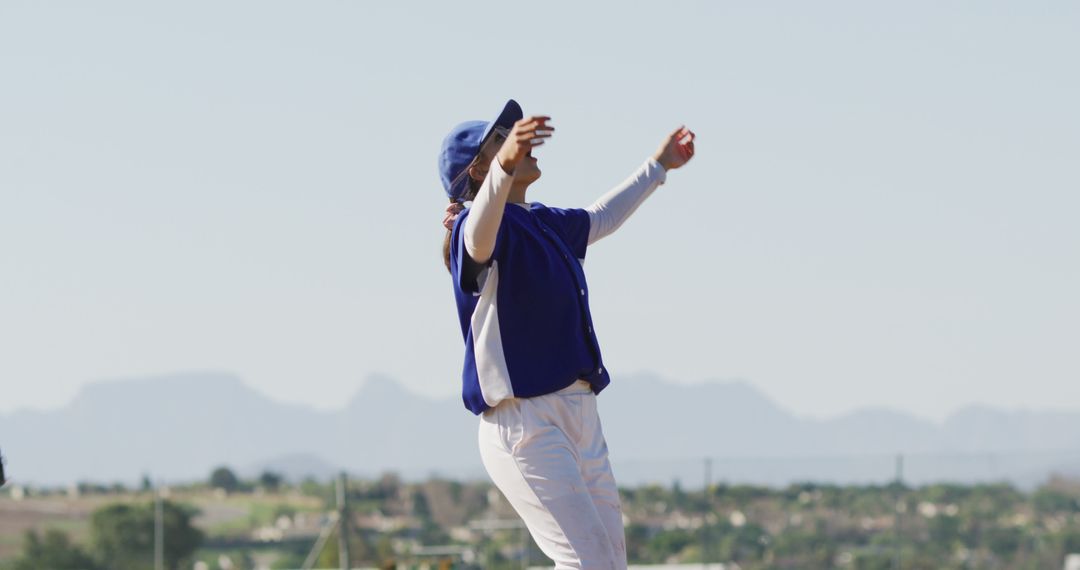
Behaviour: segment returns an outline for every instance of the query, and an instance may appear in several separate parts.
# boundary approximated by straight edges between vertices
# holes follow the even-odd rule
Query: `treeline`
[[[24,537],[23,553],[5,567],[11,570],[144,570],[155,566],[155,503],[141,504],[117,503],[94,511],[90,521],[90,542],[87,546],[74,543],[64,531],[49,528],[41,534],[29,530]],[[193,509],[164,500],[161,505],[161,517],[164,528],[163,560],[166,568],[173,570],[190,567],[191,557],[204,539],[204,534],[192,525]]]
[[[168,485],[183,490],[215,489],[227,492],[251,492],[257,490],[276,492],[285,481],[285,476],[274,471],[263,471],[258,477],[251,479],[242,479],[228,466],[221,466],[213,469],[207,480]],[[122,482],[103,483],[99,482],[81,481],[69,486],[43,486],[28,488],[19,487],[19,494],[26,495],[47,496],[60,494],[95,495],[129,495],[133,493],[150,493],[158,486],[149,475],[144,475],[138,485],[132,486]]]
[[[738,563],[743,570],[783,568],[927,569],[940,570],[990,568],[1010,570],[1060,568],[1067,553],[1080,553],[1080,483],[1055,478],[1028,494],[1006,484],[961,485],[939,484],[911,488],[902,484],[857,486],[802,484],[779,489],[742,485],[716,485],[707,490],[684,492],[678,487],[653,486],[623,490],[624,510],[631,521],[627,529],[629,558],[642,563],[714,561]]]
[[[1080,482],[1055,477],[1036,489],[1026,492],[1007,484],[855,485],[796,484],[782,488],[722,484],[687,490],[677,483],[621,489],[630,562],[635,564],[715,562],[735,563],[744,570],[824,568],[938,570],[989,568],[1004,570],[1060,568],[1067,553],[1080,553]],[[433,547],[460,547],[464,555],[440,562],[456,568],[519,568],[522,562],[544,564],[545,557],[516,530],[477,532],[475,522],[516,519],[505,499],[486,482],[463,482],[440,479],[409,483],[390,473],[379,478],[352,480],[346,488],[355,532],[350,539],[355,564],[409,568],[425,561],[417,554]],[[144,568],[153,555],[152,502],[132,503],[128,500],[93,512],[88,542],[75,544],[59,531],[27,534],[21,556],[7,569]],[[189,494],[201,490],[219,494],[291,494],[317,498],[323,513],[335,508],[334,482],[307,480],[293,483],[272,472],[245,482],[224,466],[185,488]],[[166,555],[168,568],[188,567],[191,560],[202,559],[228,537],[210,536],[191,525],[194,508],[166,502]],[[297,567],[315,540],[261,547],[278,551],[277,567]],[[319,564],[335,565],[337,548],[330,542]],[[115,493],[116,488],[86,486],[84,492]],[[271,518],[290,513],[279,509],[266,516]],[[254,550],[239,555],[250,558]]]

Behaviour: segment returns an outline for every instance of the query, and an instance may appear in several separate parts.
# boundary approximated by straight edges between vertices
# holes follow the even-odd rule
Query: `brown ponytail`
[[[447,230],[444,240],[443,247],[443,251],[444,263],[448,271],[451,271],[450,260],[451,236],[451,230]]]
[[[451,200],[450,203],[470,201],[474,199],[480,187],[481,181],[470,176],[467,189],[462,196],[460,200]],[[448,229],[445,236],[443,246],[443,252],[444,264],[449,272],[451,270],[450,260],[451,242],[451,236],[452,232]]]

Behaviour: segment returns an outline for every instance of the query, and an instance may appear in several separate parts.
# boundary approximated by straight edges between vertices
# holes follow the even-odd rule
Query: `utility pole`
[[[349,546],[349,528],[350,522],[347,501],[347,476],[346,472],[341,472],[336,480],[336,495],[337,509],[330,513],[330,522],[324,526],[320,534],[301,567],[304,570],[311,570],[334,530],[338,530],[338,543],[339,569],[344,570],[349,570],[351,566],[351,558]]]
[[[155,503],[154,530],[154,566],[155,570],[164,570],[164,523],[163,500],[160,480],[154,487]]]
[[[707,570],[710,559],[711,542],[710,537],[708,517],[711,509],[711,490],[712,468],[712,462],[711,458],[706,457],[704,461],[704,478],[703,499],[704,505],[702,523],[702,557],[703,567]]]
[[[899,453],[896,457],[896,468],[895,483],[896,493],[894,509],[894,554],[892,566],[893,570],[901,570],[902,558],[901,524],[902,522],[901,501],[903,494],[903,455]]]
[[[338,511],[331,512],[332,518],[332,522],[324,526],[313,547],[309,553],[301,567],[301,570],[311,570],[321,552],[333,531],[338,528],[339,522],[338,517]]]
[[[347,476],[345,472],[341,472],[337,481],[337,492],[339,535],[339,558],[341,570],[349,570],[351,567],[351,562],[349,544],[349,519],[347,503]]]

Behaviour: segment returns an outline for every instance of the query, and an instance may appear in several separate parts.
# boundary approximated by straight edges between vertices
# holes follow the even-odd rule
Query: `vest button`
[[[584,296],[585,295],[585,291],[586,290],[582,289],[580,291],[581,296]]]

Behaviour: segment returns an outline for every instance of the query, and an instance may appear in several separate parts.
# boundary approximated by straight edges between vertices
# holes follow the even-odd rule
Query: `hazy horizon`
[[[147,384],[160,381],[197,376],[224,377],[237,380],[242,386],[257,395],[278,404],[295,406],[317,412],[337,412],[346,409],[352,400],[363,393],[371,383],[390,382],[414,396],[429,400],[450,400],[456,408],[459,404],[460,394],[456,391],[442,394],[419,390],[390,375],[374,372],[361,379],[347,398],[334,403],[322,405],[301,401],[281,399],[259,388],[259,384],[231,371],[210,369],[190,369],[157,374],[102,378],[83,383],[70,398],[52,407],[19,407],[9,410],[0,410],[0,416],[26,412],[32,413],[61,411],[75,402],[86,389],[109,384],[136,383]],[[688,381],[669,377],[653,371],[638,371],[619,378],[619,383],[627,381],[636,382],[645,379],[655,380],[668,384],[684,386],[723,385],[737,385],[746,386],[764,397],[781,409],[800,419],[811,420],[833,420],[854,414],[883,411],[900,413],[916,419],[938,425],[962,412],[977,409],[987,409],[1008,413],[1080,413],[1080,405],[1061,404],[1042,407],[1033,407],[1022,405],[1008,406],[996,406],[974,403],[963,404],[936,417],[897,407],[870,405],[820,415],[803,413],[788,405],[751,382],[736,378],[708,378],[695,381]],[[467,410],[462,405],[461,410],[468,416]],[[612,389],[618,389],[618,383],[612,385]]]
[[[231,371],[273,399],[329,409],[351,396],[371,373],[397,378],[416,393],[441,397],[457,394],[463,348],[448,277],[440,259],[444,198],[434,166],[441,138],[456,122],[493,117],[507,97],[554,118],[555,138],[537,154],[544,174],[528,198],[561,207],[586,206],[638,166],[672,128],[685,123],[698,133],[697,157],[656,192],[619,232],[590,248],[586,263],[597,333],[614,380],[648,370],[685,383],[715,378],[744,380],[799,416],[828,417],[866,407],[886,407],[937,420],[969,404],[1042,410],[1080,407],[1080,223],[1080,169],[1080,74],[1073,61],[1080,50],[1080,4],[1058,1],[1032,6],[999,1],[944,4],[922,0],[893,6],[831,0],[818,3],[569,4],[536,6],[387,3],[191,2],[179,6],[120,1],[93,3],[6,2],[0,10],[0,295],[0,411],[58,408],[89,382],[197,369]]]
[[[116,480],[148,473],[164,478],[201,477],[223,463],[259,473],[268,464],[286,465],[295,477],[308,468],[324,473],[346,468],[359,474],[394,471],[414,477],[432,474],[484,473],[475,448],[476,418],[464,409],[458,396],[435,399],[414,392],[389,378],[378,378],[335,410],[319,410],[270,398],[236,376],[205,372],[89,385],[73,405],[57,410],[0,415],[0,435],[12,480],[39,483],[78,480]],[[895,476],[897,454],[902,455],[907,480],[1008,480],[1025,485],[1041,482],[1049,473],[1076,474],[1080,412],[1033,412],[965,408],[941,423],[891,410],[869,409],[833,418],[807,418],[792,412],[746,383],[675,384],[653,376],[632,376],[610,386],[599,398],[606,440],[621,481],[699,477],[705,458],[716,460],[717,476],[756,482],[797,480],[886,482]],[[640,421],[645,409],[650,421]]]

